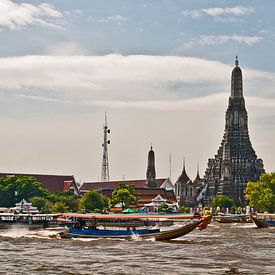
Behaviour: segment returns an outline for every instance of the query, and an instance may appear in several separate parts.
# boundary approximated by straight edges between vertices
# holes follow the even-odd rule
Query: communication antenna
[[[101,168],[101,182],[106,182],[110,180],[109,174],[109,170],[108,153],[108,144],[110,144],[110,140],[108,140],[108,134],[110,134],[110,129],[108,128],[107,121],[107,115],[105,111],[105,120],[103,128],[104,132],[104,141],[102,145],[103,149],[102,170]]]
[[[169,177],[171,181],[172,167],[172,163],[171,152],[169,155]]]

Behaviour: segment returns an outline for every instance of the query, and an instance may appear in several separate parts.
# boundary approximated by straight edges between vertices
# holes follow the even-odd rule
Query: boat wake
[[[18,238],[23,237],[29,234],[30,233],[32,232],[27,229],[23,228],[19,228],[13,227],[14,228],[6,229],[0,232],[0,236],[5,237],[14,238]]]
[[[13,228],[2,230],[4,231],[0,231],[0,235],[1,237],[12,238],[16,239],[17,238],[41,238],[48,239],[57,238],[59,232],[54,232],[51,230],[29,230],[26,228],[19,228],[13,227]]]

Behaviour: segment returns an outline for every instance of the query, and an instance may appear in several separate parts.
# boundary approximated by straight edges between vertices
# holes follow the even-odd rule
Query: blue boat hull
[[[79,229],[71,228],[65,233],[66,235],[61,237],[74,238],[125,238],[131,238],[131,237],[136,235],[143,236],[150,236],[151,234],[155,234],[160,232],[160,230],[158,229],[147,229],[127,230],[113,230],[93,229]]]

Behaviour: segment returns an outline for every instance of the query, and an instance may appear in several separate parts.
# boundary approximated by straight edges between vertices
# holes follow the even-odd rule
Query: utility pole
[[[105,120],[103,128],[104,132],[104,141],[102,145],[103,149],[102,170],[101,168],[101,182],[105,182],[110,180],[109,174],[109,170],[108,153],[108,144],[110,144],[110,140],[108,140],[108,137],[107,137],[110,132],[110,129],[108,128],[107,121],[107,116],[105,111]]]

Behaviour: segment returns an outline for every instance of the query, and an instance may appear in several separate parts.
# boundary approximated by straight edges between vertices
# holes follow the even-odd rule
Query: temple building
[[[142,207],[146,204],[151,203],[156,197],[160,196],[168,202],[166,203],[176,203],[176,199],[173,188],[173,184],[169,178],[162,178],[158,179],[156,178],[155,159],[155,155],[151,145],[151,148],[148,154],[148,162],[146,174],[146,179],[109,181],[103,182],[84,182],[80,188],[80,192],[82,195],[91,190],[99,191],[106,196],[110,198],[112,197],[112,192],[119,187],[120,184],[132,185],[134,188],[133,194],[139,199],[132,205],[132,207]]]
[[[248,125],[248,117],[245,105],[245,100],[243,94],[243,90],[242,71],[239,65],[238,57],[236,57],[235,63],[235,67],[232,72],[231,81],[231,94],[229,98],[229,103],[225,117],[225,129],[222,141],[214,158],[209,159],[202,184],[200,193],[197,200],[202,202],[206,205],[208,205],[212,198],[217,195],[225,195],[234,198],[236,202],[245,205],[244,192],[247,182],[260,180],[259,179],[260,174],[264,172],[263,163],[262,159],[257,158],[255,151],[252,146],[249,136]]]
[[[50,193],[61,192],[69,192],[79,196],[79,192],[78,185],[73,175],[58,175],[38,174],[16,173],[0,173],[0,177],[3,178],[9,178],[17,176],[20,177],[32,177],[42,184],[45,189]]]
[[[181,206],[185,205],[183,206],[193,207],[197,205],[197,203],[196,199],[201,186],[201,179],[199,175],[199,168],[198,166],[197,173],[196,177],[193,182],[189,177],[186,172],[185,164],[184,162],[183,169],[183,170],[180,176],[176,182],[174,187],[175,193],[178,203]]]

